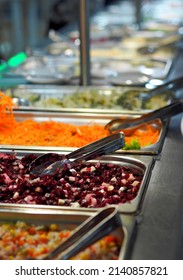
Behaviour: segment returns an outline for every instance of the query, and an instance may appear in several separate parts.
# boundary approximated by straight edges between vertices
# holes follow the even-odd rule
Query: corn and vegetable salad
[[[41,225],[33,224],[22,221],[18,221],[16,222],[5,223],[0,225],[0,260],[16,260],[35,259],[39,259],[44,257],[50,252],[58,245],[67,239],[71,235],[72,231],[65,229],[61,229],[59,225],[53,223],[49,225]],[[82,259],[88,260],[91,259],[118,259],[119,254],[121,246],[121,240],[115,236],[111,235],[107,235],[107,236],[90,246],[72,258],[73,260]]]

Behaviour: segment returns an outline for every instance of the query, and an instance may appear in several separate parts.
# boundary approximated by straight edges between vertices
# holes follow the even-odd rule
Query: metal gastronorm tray
[[[73,211],[72,209],[68,211],[52,210],[29,208],[27,208],[22,205],[19,207],[14,206],[10,208],[5,206],[1,207],[0,212],[0,224],[11,222],[22,221],[26,222],[30,225],[32,223],[38,225],[47,225],[55,223],[59,224],[61,229],[67,229],[72,230],[74,229],[88,218],[92,216],[95,213]],[[120,260],[129,258],[131,249],[134,241],[134,237],[136,221],[134,217],[130,216],[120,215],[121,220],[122,222],[122,226],[117,228],[116,230],[111,233],[120,238],[121,242],[121,247],[118,259]]]
[[[105,126],[110,120],[114,118],[115,115],[92,114],[86,113],[81,114],[79,113],[74,113],[70,112],[66,113],[60,112],[52,112],[24,110],[17,110],[14,114],[17,121],[23,121],[28,119],[32,119],[38,122],[48,121],[52,120],[53,121],[73,124],[76,125],[85,125],[94,123],[100,125]],[[158,154],[161,150],[164,140],[167,129],[167,123],[158,123],[158,128],[160,131],[160,136],[157,143],[155,144],[144,147],[139,150],[120,150],[116,152],[123,154],[127,153],[128,154],[134,153],[137,154],[148,154],[153,155]],[[12,150],[10,149],[17,150],[27,150],[38,151],[36,150],[47,151],[51,150],[58,151],[72,151],[75,147],[61,147],[39,146],[30,146],[12,145],[8,145],[0,144],[0,150]],[[140,116],[138,115],[129,115],[121,114],[120,117],[128,118],[133,117]],[[156,121],[154,124],[157,127]]]
[[[29,107],[20,101],[19,106],[23,109],[28,108],[36,110],[46,110],[48,111],[53,110],[65,112],[75,112],[82,113],[80,112],[102,114],[119,114],[124,113],[133,114],[142,114],[153,109],[157,109],[170,103],[173,97],[173,93],[166,91],[162,94],[157,96],[150,100],[151,104],[145,110],[143,103],[137,95],[141,93],[148,90],[142,87],[119,86],[121,87],[113,86],[70,86],[48,85],[17,85],[19,86],[7,88],[5,91],[6,94],[13,98],[16,103],[18,98],[22,98],[29,101]],[[118,104],[120,105],[115,105],[116,99],[119,99]],[[67,101],[63,99],[67,97]],[[90,106],[86,105],[90,103]]]
[[[146,189],[147,189],[149,180],[151,175],[151,172],[153,168],[155,160],[154,157],[150,156],[140,156],[142,155],[131,156],[109,155],[108,155],[97,158],[97,160],[92,160],[92,162],[96,162],[99,161],[105,163],[113,163],[113,164],[129,166],[129,167],[134,168],[144,175],[143,176],[142,182],[140,188],[136,197],[129,202],[125,203],[118,204],[117,207],[119,212],[125,214],[135,214],[139,212],[141,208]],[[37,209],[49,209],[68,210],[72,208],[73,208],[78,211],[94,212],[102,208],[94,208],[80,207],[78,206],[74,208],[74,206],[62,206],[42,205],[38,204],[30,207],[34,207]],[[0,203],[0,208],[4,207],[6,205],[7,209],[9,206],[11,209],[12,205],[18,205],[19,205],[20,204],[11,203]],[[17,156],[21,158],[22,157],[30,153],[23,151],[25,152],[18,153]],[[28,207],[29,209],[30,203],[29,205],[25,203],[26,207]],[[22,208],[21,203],[20,205]],[[62,154],[64,153],[59,153]]]

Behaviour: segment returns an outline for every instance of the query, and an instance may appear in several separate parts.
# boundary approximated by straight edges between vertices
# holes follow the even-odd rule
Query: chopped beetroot
[[[47,175],[41,178],[29,174],[28,169],[29,165],[36,157],[36,155],[32,154],[19,158],[14,154],[6,154],[0,153],[0,203],[33,204],[56,205],[62,206],[83,207],[91,208],[102,207],[113,204],[115,205],[132,201],[137,195],[143,179],[143,173],[138,170],[127,165],[99,162],[83,162],[71,168],[67,167],[60,174],[59,172],[52,176]]]

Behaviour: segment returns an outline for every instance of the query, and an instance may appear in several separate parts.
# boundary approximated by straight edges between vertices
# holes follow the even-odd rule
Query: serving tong
[[[76,164],[80,162],[85,160],[89,160],[93,159],[102,155],[108,154],[117,150],[125,146],[124,133],[119,131],[119,133],[113,134],[105,137],[97,141],[93,142],[78,149],[70,153],[60,160],[60,155],[53,153],[47,153],[40,156],[35,159],[29,166],[29,173],[32,175],[36,175],[41,177],[45,175],[54,175],[57,171],[61,172],[64,168],[66,166],[72,167]]]
[[[158,95],[162,93],[166,90],[168,90],[172,92],[177,90],[181,88],[183,85],[183,76],[180,76],[180,77],[173,79],[163,83],[164,84],[159,85],[152,89],[150,89],[147,93],[141,92],[143,93],[140,93],[139,97],[141,100],[142,101],[147,101],[153,97],[154,96]]]
[[[118,212],[117,207],[106,207],[99,211],[93,216],[89,218],[83,223],[73,231],[72,235],[64,242],[59,245],[51,252],[42,259],[46,260],[50,260],[56,258],[62,260],[67,260],[74,256],[82,250],[99,240],[117,228],[122,226],[122,222],[120,216]]]
[[[183,112],[183,99],[179,99],[177,100],[176,100],[172,103],[159,109],[153,111],[149,113],[147,113],[139,117],[135,118],[123,119],[125,118],[118,118],[114,119],[107,123],[105,127],[111,132],[109,133],[116,133],[124,129],[129,129],[137,127],[147,122],[149,122],[157,119],[166,120],[171,117],[180,113]]]
[[[162,48],[167,47],[171,47],[169,46],[173,45],[178,42],[182,39],[182,34],[172,34],[174,35],[169,35],[161,39],[159,43],[149,43],[148,45],[144,46],[141,47],[137,49],[137,52],[144,55],[156,53],[155,52]]]

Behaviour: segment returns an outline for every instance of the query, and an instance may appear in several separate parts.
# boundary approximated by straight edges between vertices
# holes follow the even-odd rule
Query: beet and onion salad
[[[16,154],[0,153],[0,203],[33,204],[54,205],[61,206],[84,207],[91,208],[102,207],[113,204],[116,205],[132,201],[137,195],[143,179],[143,173],[132,167],[118,164],[99,162],[83,162],[71,168],[71,170],[67,165],[61,173],[57,172],[54,176],[46,175],[40,178],[29,174],[28,170],[29,164],[37,157],[32,153],[21,158],[17,158]],[[60,155],[61,160],[64,156]]]

